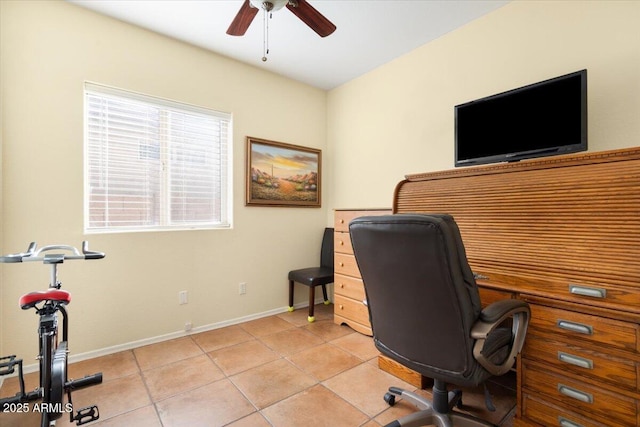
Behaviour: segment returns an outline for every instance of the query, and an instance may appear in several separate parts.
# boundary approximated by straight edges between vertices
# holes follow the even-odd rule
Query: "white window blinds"
[[[88,83],[85,86],[85,232],[158,230],[163,229],[218,228],[230,226],[231,193],[230,188],[230,140],[231,118],[228,114]]]

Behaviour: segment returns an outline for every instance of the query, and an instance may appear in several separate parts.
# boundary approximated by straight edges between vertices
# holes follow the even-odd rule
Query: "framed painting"
[[[247,163],[246,170],[246,206],[252,206],[309,207],[321,207],[321,150],[251,137],[247,137],[246,154]]]

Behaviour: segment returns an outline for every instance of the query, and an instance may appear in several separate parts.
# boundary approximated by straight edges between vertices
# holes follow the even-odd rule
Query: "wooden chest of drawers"
[[[351,244],[348,227],[351,220],[361,216],[383,215],[392,213],[389,209],[373,209],[369,210],[335,210],[334,263],[334,322],[338,324],[346,324],[358,332],[371,336],[372,332],[369,321],[368,310],[364,304],[365,296],[364,286],[357,265]]]

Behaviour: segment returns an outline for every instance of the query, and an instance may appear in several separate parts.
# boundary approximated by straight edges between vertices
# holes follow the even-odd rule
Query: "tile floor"
[[[377,352],[370,338],[333,323],[333,306],[318,305],[316,309],[316,322],[308,325],[306,309],[302,309],[139,348],[69,365],[69,378],[77,378],[99,371],[103,372],[104,382],[100,385],[73,393],[74,407],[98,404],[101,419],[88,425],[149,427],[204,426],[258,427],[263,426],[360,426],[371,427],[383,425],[414,410],[408,403],[400,401],[392,408],[381,399],[389,385],[415,390],[412,386],[377,368]],[[502,427],[511,426],[515,408],[515,393],[511,377],[505,381],[489,385],[498,411],[491,413],[485,410],[482,390],[465,392],[463,399],[466,411],[482,417]],[[0,426],[39,426],[39,415],[33,412],[24,414],[0,413]],[[18,389],[16,378],[7,378],[0,390],[0,396],[13,395]],[[27,378],[27,390],[37,387],[37,376],[31,373]],[[71,425],[64,416],[57,424],[63,426]]]

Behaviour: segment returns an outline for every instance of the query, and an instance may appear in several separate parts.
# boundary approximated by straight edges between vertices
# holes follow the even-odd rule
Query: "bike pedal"
[[[93,405],[91,406],[85,407],[78,410],[77,414],[74,416],[73,420],[76,421],[76,425],[82,425],[99,419],[99,411],[97,405]]]
[[[18,364],[21,360],[16,360],[16,355],[10,355],[12,356],[0,357],[0,376],[8,375],[14,373],[14,366]]]

